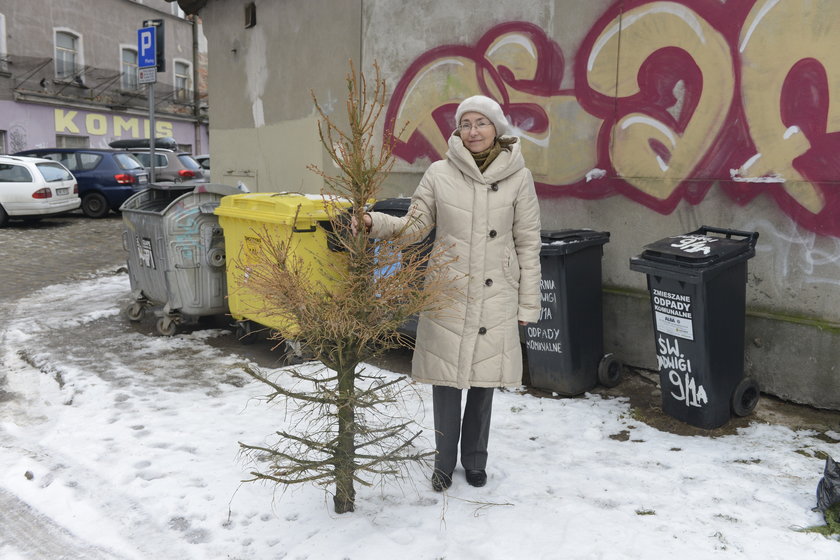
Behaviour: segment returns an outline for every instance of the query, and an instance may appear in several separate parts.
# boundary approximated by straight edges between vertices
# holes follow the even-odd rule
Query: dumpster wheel
[[[178,328],[178,324],[175,318],[168,316],[163,317],[159,318],[156,324],[157,331],[164,336],[172,336],[177,333]]]
[[[253,327],[253,323],[249,320],[244,320],[242,321],[237,321],[234,326],[235,330],[235,336],[242,344],[247,345],[253,344],[257,338],[257,334]]]
[[[736,415],[741,417],[749,415],[754,409],[759,401],[760,395],[759,385],[756,380],[750,377],[744,377],[738,384],[733,392],[731,400],[732,412]]]
[[[137,322],[141,321],[145,314],[145,310],[146,306],[141,302],[137,301],[129,305],[125,310],[126,314],[128,318],[131,322]]]
[[[598,380],[600,384],[608,388],[616,387],[620,382],[622,377],[623,365],[620,361],[616,359],[613,353],[608,353],[603,356],[598,366]]]

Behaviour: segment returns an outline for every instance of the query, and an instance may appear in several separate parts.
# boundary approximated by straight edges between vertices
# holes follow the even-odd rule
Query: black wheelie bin
[[[747,275],[747,261],[754,256],[758,233],[703,226],[696,231],[665,238],[645,246],[641,255],[630,259],[630,270],[646,273],[650,300],[659,370],[663,412],[693,426],[708,429],[720,427],[730,420],[732,414],[745,417],[754,409],[759,398],[758,384],[752,377],[744,377],[745,306]]]
[[[603,247],[609,240],[610,233],[583,229],[541,230],[542,246],[540,255],[542,304],[540,320],[524,327],[524,340],[531,386],[567,396],[574,396],[590,390],[600,383],[611,388],[620,382],[622,366],[612,353],[604,354],[601,280]]]

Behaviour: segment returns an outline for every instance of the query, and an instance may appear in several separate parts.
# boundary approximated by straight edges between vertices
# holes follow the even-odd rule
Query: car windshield
[[[119,153],[114,156],[119,166],[123,169],[128,170],[139,169],[143,169],[143,164],[135,157],[131,154],[127,153]]]
[[[44,162],[38,163],[36,165],[47,182],[71,181],[75,179],[73,176],[68,170],[58,163],[51,163]]]
[[[180,154],[178,157],[179,159],[187,169],[196,170],[201,169],[201,167],[198,163],[192,156],[185,154]]]

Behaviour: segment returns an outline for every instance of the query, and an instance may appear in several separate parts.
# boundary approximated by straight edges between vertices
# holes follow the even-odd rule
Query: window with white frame
[[[55,74],[57,79],[62,80],[68,80],[80,76],[82,67],[81,37],[73,31],[64,29],[57,29],[55,32]]]
[[[121,89],[128,91],[134,91],[139,89],[138,74],[138,55],[136,49],[128,47],[121,47]]]
[[[192,90],[192,83],[191,66],[189,62],[178,60],[174,60],[174,73],[175,99],[179,101],[188,102],[191,100]]]

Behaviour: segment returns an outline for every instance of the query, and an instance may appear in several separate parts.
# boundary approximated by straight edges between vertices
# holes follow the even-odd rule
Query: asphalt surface
[[[8,227],[0,229],[0,259],[2,263],[2,275],[0,279],[0,301],[6,303],[47,286],[90,277],[96,272],[105,268],[117,269],[120,264],[125,265],[127,254],[122,245],[122,217],[112,212],[107,218],[96,220],[87,218],[77,211],[55,218],[48,218],[32,223],[12,221]]]

